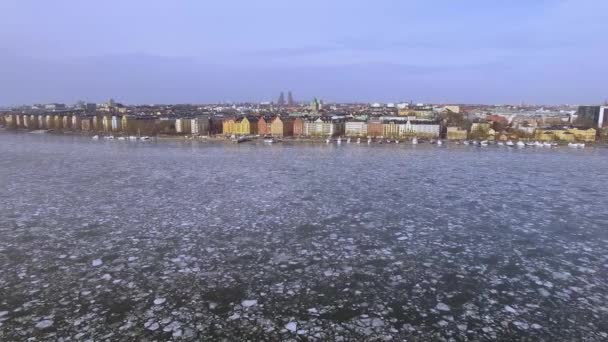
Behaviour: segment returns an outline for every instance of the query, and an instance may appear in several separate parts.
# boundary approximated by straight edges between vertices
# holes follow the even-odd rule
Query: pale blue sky
[[[452,103],[597,103],[608,99],[608,0],[419,1],[378,0],[372,1],[317,0],[203,1],[114,0],[94,1],[70,0],[2,0],[0,6],[0,104],[61,101],[71,103],[77,100],[102,101],[112,97],[128,103],[251,101],[275,100],[280,91],[292,90],[297,100],[307,100],[315,96],[331,101],[397,101],[406,100]]]

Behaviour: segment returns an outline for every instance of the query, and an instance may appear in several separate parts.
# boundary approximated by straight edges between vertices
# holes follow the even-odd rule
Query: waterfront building
[[[64,115],[62,118],[62,125],[63,129],[72,129],[72,119],[70,115]]]
[[[103,115],[102,118],[102,130],[105,132],[111,132],[112,130],[112,117],[109,115]]]
[[[212,135],[218,134],[222,134],[223,126],[223,119],[218,117],[210,117],[209,120],[209,134]]]
[[[293,119],[293,135],[296,136],[303,136],[304,134],[304,122],[305,122],[301,117],[297,117]]]
[[[587,128],[592,128],[590,127],[599,128],[608,127],[608,106],[579,106],[576,114],[577,116],[576,123],[581,126]]]
[[[81,118],[83,118],[79,115],[75,115],[75,114],[71,116],[71,128],[74,130],[80,130],[81,128]]]
[[[114,115],[112,116],[111,117],[111,129],[113,132],[117,132],[121,131],[122,127],[121,121],[121,117],[119,116]]]
[[[191,119],[191,134],[194,135],[207,135],[209,134],[209,130],[210,122],[208,117],[199,117],[197,118]]]
[[[574,134],[576,140],[578,141],[589,142],[593,142],[596,140],[597,134],[597,130],[593,128],[585,129],[573,128],[568,131]]]
[[[246,116],[238,118],[234,122],[234,133],[232,134],[239,135],[252,135],[257,134],[258,130],[257,119],[252,116]]]
[[[184,134],[191,133],[192,128],[191,127],[191,119],[189,118],[179,118],[175,120],[175,127],[176,133],[180,134]]]
[[[38,124],[38,120],[36,120],[36,116],[34,115],[27,115],[27,114],[23,116],[23,127],[27,128],[28,129],[37,129],[38,127],[37,122]]]
[[[54,125],[53,116],[51,114],[47,114],[45,117],[45,125],[46,129],[54,129]]]
[[[38,115],[36,115],[37,123],[37,127],[40,129],[45,129],[46,127],[46,123],[45,116],[40,114]]]
[[[345,135],[347,136],[358,137],[363,137],[367,136],[368,131],[368,127],[367,122],[363,121],[350,121],[345,123]]]
[[[53,116],[53,125],[54,129],[59,130],[63,129],[63,119],[61,115],[57,114]]]
[[[103,116],[99,115],[95,115],[92,119],[92,130],[95,131],[103,131]]]
[[[430,121],[413,121],[408,120],[404,125],[400,125],[400,136],[409,136],[414,135],[419,137],[438,138],[440,135],[440,127],[439,123],[434,122]]]
[[[233,118],[227,118],[223,120],[222,134],[227,135],[234,135],[236,134],[235,125],[235,119]]]
[[[467,138],[467,134],[468,134],[467,130],[459,128],[460,127],[447,127],[447,139],[450,140],[466,140]]]
[[[339,135],[343,132],[344,123],[340,123],[332,120],[333,119],[320,117],[313,121],[304,121],[304,136],[310,136],[323,137],[330,136],[328,137]]]
[[[175,119],[171,117],[160,117],[154,121],[155,125],[154,127],[155,131],[155,133],[165,135],[172,135],[176,134],[175,125]]]
[[[383,136],[384,131],[384,127],[381,121],[372,120],[374,121],[368,121],[367,126],[367,133],[368,137],[379,137]]]
[[[293,118],[277,116],[272,120],[271,127],[271,135],[279,137],[289,136],[293,136],[294,130],[294,122]]]
[[[7,128],[17,128],[16,121],[16,116],[18,115],[12,114],[8,114],[4,116],[5,120],[5,124]]]
[[[93,121],[93,117],[83,117],[81,118],[80,119],[80,126],[81,130],[86,132],[93,131],[94,129]]]
[[[390,121],[388,122],[384,122],[383,125],[383,132],[382,136],[386,137],[395,138],[399,137],[401,135],[400,132],[400,126],[402,126],[395,121]]]
[[[258,128],[258,134],[263,135],[261,136],[269,135],[271,132],[271,124],[272,120],[271,117],[266,116],[262,116],[260,117],[259,117],[257,122]]]
[[[538,129],[535,135],[535,139],[542,141],[554,141],[556,140],[570,142],[576,141],[585,142],[594,142],[596,139],[597,131],[593,128],[586,129],[572,128],[549,128],[545,129]]]
[[[157,118],[153,116],[143,116],[123,115],[121,119],[121,123],[123,132],[128,135],[156,135],[158,131],[157,124]]]

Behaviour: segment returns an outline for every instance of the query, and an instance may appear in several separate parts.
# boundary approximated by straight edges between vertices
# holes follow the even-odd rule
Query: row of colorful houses
[[[297,136],[322,137],[340,136],[363,137],[406,137],[410,136],[431,137],[440,137],[440,124],[432,121],[421,121],[413,122],[409,120],[405,122],[393,121],[347,121],[341,118],[320,117],[314,118],[285,117],[277,116],[272,118],[268,117],[260,117],[247,116],[238,118],[228,118],[223,121],[223,135],[270,135],[278,137]]]
[[[223,118],[203,116],[173,118],[169,117],[124,115],[98,113],[94,115],[67,113],[48,113],[38,114],[9,112],[0,114],[0,124],[15,128],[96,132],[108,134],[145,135],[171,134],[192,135],[208,135],[221,134],[229,136],[236,135],[271,135],[277,137],[328,137],[335,136],[401,138],[413,137],[436,138],[441,137],[441,125],[436,120],[414,120],[410,118],[399,120],[392,118],[369,120],[349,120],[339,117],[324,117],[260,116],[248,116]],[[571,141],[592,142],[596,140],[597,132],[594,128],[584,129],[569,127],[553,127],[551,128],[536,128],[529,134],[539,141]],[[506,140],[512,138],[508,133],[496,133],[488,123],[473,123],[470,131],[457,127],[447,127],[445,137],[449,140],[479,139],[483,134],[483,139]]]

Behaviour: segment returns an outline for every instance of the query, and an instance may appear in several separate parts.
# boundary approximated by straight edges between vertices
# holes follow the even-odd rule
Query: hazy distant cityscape
[[[410,102],[380,103],[328,103],[316,98],[306,102],[296,101],[292,92],[281,92],[276,101],[259,103],[146,105],[125,105],[112,100],[102,103],[86,103],[82,101],[73,105],[59,103],[39,104],[9,108],[0,113],[0,124],[6,127],[39,131],[81,132],[109,137],[134,136],[186,136],[191,138],[202,137],[271,137],[296,140],[300,139],[341,138],[373,139],[387,142],[412,139],[435,141],[439,140],[505,142],[511,141],[572,142],[594,143],[606,141],[608,136],[608,106],[602,105],[581,106],[569,105],[544,106],[532,105],[494,105],[430,104]]]

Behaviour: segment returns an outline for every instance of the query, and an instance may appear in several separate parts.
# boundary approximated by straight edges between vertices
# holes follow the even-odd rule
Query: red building
[[[382,122],[378,121],[369,121],[368,124],[367,131],[367,135],[370,137],[378,137],[383,136],[384,132],[384,128]]]
[[[260,117],[257,123],[258,127],[258,134],[262,136],[271,134],[271,130],[272,118],[270,117]]]

